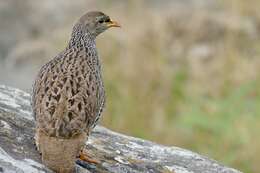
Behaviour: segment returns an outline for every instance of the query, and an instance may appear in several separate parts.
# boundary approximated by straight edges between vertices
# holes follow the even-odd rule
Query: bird
[[[71,37],[65,49],[52,59],[41,67],[37,75],[33,85],[31,103],[33,111],[33,115],[36,122],[35,139],[35,143],[39,152],[41,153],[42,163],[57,173],[70,173],[75,171],[75,162],[77,157],[88,160],[88,156],[83,154],[82,149],[90,133],[98,122],[105,104],[105,93],[102,75],[101,61],[96,48],[96,37],[111,27],[120,27],[119,23],[113,20],[107,15],[99,11],[90,11],[80,17],[73,27]]]

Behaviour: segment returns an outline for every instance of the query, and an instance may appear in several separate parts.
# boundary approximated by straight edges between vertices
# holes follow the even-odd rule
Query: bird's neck
[[[67,47],[67,49],[70,48],[68,49],[75,47],[85,47],[89,49],[94,48],[96,47],[95,38],[90,32],[86,31],[83,32],[82,25],[80,24],[76,24],[73,29],[73,31],[71,35],[71,38]]]

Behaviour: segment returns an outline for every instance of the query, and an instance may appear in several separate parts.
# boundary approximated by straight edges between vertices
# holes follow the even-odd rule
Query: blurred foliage
[[[110,48],[109,52],[110,56],[103,54],[105,81],[107,91],[108,101],[103,121],[104,125],[115,130],[169,145],[175,145],[207,155],[228,165],[246,172],[260,172],[259,162],[260,142],[258,135],[260,131],[260,80],[259,71],[260,42],[259,35],[260,13],[251,9],[253,5],[238,0],[230,2],[223,1],[220,6],[225,12],[222,17],[210,15],[210,11],[202,12],[196,10],[181,17],[172,16],[170,12],[162,13],[168,16],[163,18],[161,12],[155,14],[151,11],[145,12],[145,21],[135,20],[135,25],[140,25],[137,32],[133,26],[126,24],[127,31],[122,32],[130,32],[133,37],[123,41],[119,39]],[[132,21],[134,17],[126,17],[126,21]],[[252,21],[256,26],[255,30],[250,26]],[[105,44],[102,38],[98,45]]]

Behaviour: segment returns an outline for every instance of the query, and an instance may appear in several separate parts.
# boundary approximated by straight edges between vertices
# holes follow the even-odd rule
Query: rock
[[[170,172],[177,173],[238,173],[241,171],[226,167],[209,158],[187,150],[175,147],[169,147],[153,143],[149,141],[128,136],[117,133],[100,126],[97,126],[94,130],[86,143],[85,148],[89,155],[100,162],[98,165],[88,164],[79,160],[77,162],[77,172],[85,173],[90,172],[114,172],[118,173],[123,172],[153,172],[161,172],[166,173]],[[0,173],[48,173],[53,172],[41,164],[40,157],[33,144],[34,126],[34,121],[31,112],[30,99],[30,95],[18,89],[8,87],[0,85]]]

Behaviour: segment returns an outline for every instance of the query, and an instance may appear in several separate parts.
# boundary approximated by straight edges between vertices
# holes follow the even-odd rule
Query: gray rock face
[[[101,163],[94,165],[77,160],[77,172],[87,173],[88,172],[112,172],[116,173],[131,172],[148,172],[155,173],[159,172],[166,173],[170,172],[177,173],[238,173],[241,171],[226,167],[208,158],[187,150],[175,147],[168,147],[160,145],[147,141],[113,132],[103,127],[99,126],[95,128],[85,146],[85,151],[94,159],[99,161]],[[30,95],[20,90],[4,86],[0,86],[0,173],[48,173],[53,172],[41,164],[40,157],[33,144],[34,126],[34,121],[31,114],[30,99]]]

